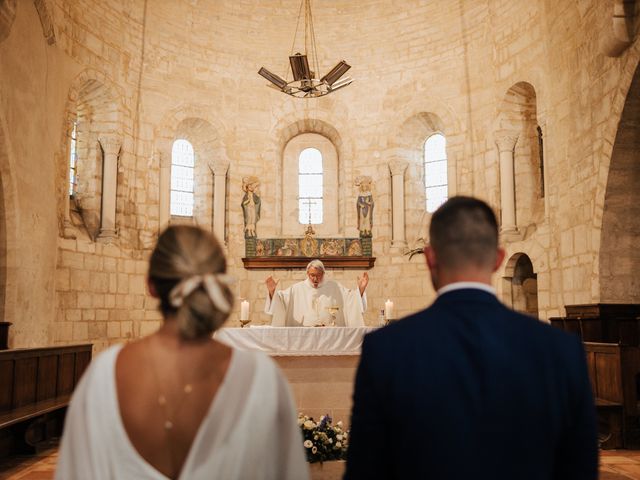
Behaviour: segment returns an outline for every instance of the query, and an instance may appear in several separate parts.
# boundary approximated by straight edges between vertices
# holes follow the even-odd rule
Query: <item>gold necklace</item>
[[[184,383],[181,388],[180,396],[177,402],[175,402],[175,408],[171,409],[168,401],[166,392],[167,390],[160,379],[159,372],[151,350],[151,341],[149,341],[147,345],[147,353],[148,359],[152,366],[152,369],[156,385],[159,391],[157,398],[157,402],[163,411],[164,415],[164,420],[163,427],[167,432],[173,430],[175,424],[175,420],[185,400],[193,391],[193,385],[189,382]],[[177,380],[175,383],[179,385],[182,383],[176,374]],[[177,371],[181,371],[179,367]]]

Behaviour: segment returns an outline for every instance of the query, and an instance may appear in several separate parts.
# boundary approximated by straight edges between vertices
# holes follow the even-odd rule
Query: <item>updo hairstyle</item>
[[[151,255],[148,276],[160,299],[160,309],[164,317],[171,316],[177,318],[180,335],[185,339],[196,339],[209,336],[225,322],[231,311],[222,312],[215,306],[202,284],[185,297],[179,307],[174,307],[170,300],[170,293],[178,283],[193,276],[226,273],[226,260],[220,244],[212,234],[194,226],[179,225],[169,227],[159,236],[157,244]],[[233,295],[228,285],[220,280],[219,284],[222,294],[231,307],[233,304]]]

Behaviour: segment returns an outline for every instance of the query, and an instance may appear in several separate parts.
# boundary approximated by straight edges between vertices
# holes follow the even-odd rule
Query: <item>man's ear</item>
[[[503,247],[499,247],[497,251],[496,257],[496,261],[494,267],[492,271],[494,273],[499,269],[504,260],[506,253],[506,252]]]
[[[433,249],[430,245],[428,245],[423,249],[426,260],[427,266],[431,269],[435,268],[437,264],[437,261],[435,253]]]
[[[149,294],[154,298],[159,298],[156,288],[153,282],[150,278],[147,278],[147,286]]]

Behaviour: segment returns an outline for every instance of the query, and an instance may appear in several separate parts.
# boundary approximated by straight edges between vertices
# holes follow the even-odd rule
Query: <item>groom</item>
[[[425,248],[427,263],[438,297],[429,308],[366,336],[356,378],[350,442],[345,479],[550,480],[593,480],[599,475],[595,411],[582,344],[578,338],[511,310],[499,302],[491,285],[491,275],[499,268],[505,253],[498,245],[498,227],[493,211],[482,201],[467,197],[454,197],[441,206],[433,215],[430,227],[430,246]]]

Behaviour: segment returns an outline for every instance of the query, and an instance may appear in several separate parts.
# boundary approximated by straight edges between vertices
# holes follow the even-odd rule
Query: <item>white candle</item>
[[[241,302],[240,315],[240,320],[248,320],[249,314],[249,303],[246,299]]]
[[[393,319],[394,319],[394,306],[393,302],[389,299],[385,302],[385,315],[388,320]]]

